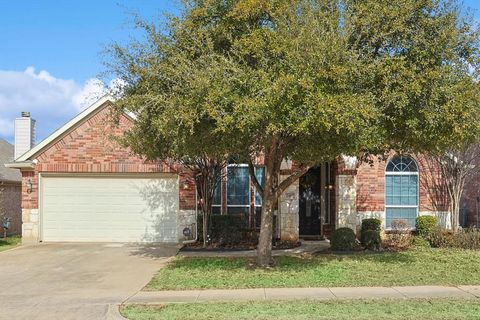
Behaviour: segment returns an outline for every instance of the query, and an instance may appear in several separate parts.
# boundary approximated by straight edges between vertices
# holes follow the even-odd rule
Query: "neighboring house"
[[[9,217],[10,223],[10,227],[8,230],[8,234],[20,234],[22,229],[21,202],[21,172],[17,169],[6,168],[3,164],[12,162],[14,155],[14,146],[2,139],[0,139],[0,237],[2,237],[4,233],[3,224],[3,216]]]
[[[22,182],[23,242],[54,241],[157,242],[178,242],[184,240],[183,229],[195,224],[195,187],[193,178],[177,164],[148,162],[118,145],[112,137],[119,136],[133,124],[128,114],[121,117],[119,126],[111,126],[109,118],[112,99],[105,96],[8,166],[22,170]],[[421,158],[399,157],[392,155],[387,162],[374,160],[372,164],[358,164],[355,158],[342,157],[313,169],[285,191],[278,204],[276,233],[282,240],[294,240],[327,236],[336,228],[346,226],[357,230],[364,217],[380,217],[388,229],[393,219],[405,219],[413,225],[418,214],[436,214],[445,224],[448,220],[443,199],[438,193],[438,180],[434,170],[428,167]],[[247,166],[233,165],[227,168],[228,172],[215,194],[214,213],[249,216],[250,225],[258,224],[261,201],[250,180]],[[280,179],[295,169],[295,164],[284,160]],[[259,180],[263,179],[263,166],[259,160],[256,170]]]

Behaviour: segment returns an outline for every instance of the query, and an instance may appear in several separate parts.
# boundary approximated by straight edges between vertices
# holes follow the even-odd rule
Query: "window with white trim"
[[[262,202],[262,198],[260,194],[255,190],[254,198],[255,214],[255,222],[257,227],[261,226],[260,225],[261,218]],[[265,167],[255,167],[255,175],[257,179],[257,180],[262,187],[264,187],[265,183]]]
[[[250,206],[250,181],[248,165],[229,165],[227,168],[227,214],[244,214],[248,215]]]
[[[222,200],[221,196],[222,186],[222,182],[221,180],[217,182],[216,185],[213,196],[212,203],[212,214],[221,214],[221,206]]]
[[[244,164],[233,164],[226,167],[227,173],[225,183],[221,182],[218,183],[214,191],[212,206],[212,214],[222,214],[222,193],[224,188],[226,188],[226,200],[227,214],[249,214],[251,205],[255,207],[255,211],[258,221],[261,211],[262,203],[262,199],[260,195],[256,190],[251,181],[249,173],[248,165]],[[254,170],[256,177],[261,185],[264,186],[265,180],[265,167],[261,166],[256,166]],[[255,202],[251,203],[252,196]],[[253,187],[253,195],[251,187]]]
[[[418,170],[417,164],[411,157],[405,156],[396,156],[389,161],[386,167],[385,178],[385,207],[386,215],[385,228],[390,229],[393,220],[404,220],[409,223],[411,228],[415,228],[415,220],[418,214],[419,202],[419,193]]]

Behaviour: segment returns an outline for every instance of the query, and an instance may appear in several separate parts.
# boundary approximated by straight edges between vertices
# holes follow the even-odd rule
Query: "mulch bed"
[[[186,244],[179,250],[186,252],[217,252],[234,251],[238,251],[257,250],[257,244],[249,243],[241,243],[234,245],[224,245],[216,243],[212,243],[205,248],[203,248],[203,243],[199,242],[194,243]],[[277,241],[273,246],[273,250],[279,250],[292,249],[300,246],[302,244],[299,242],[295,242]]]

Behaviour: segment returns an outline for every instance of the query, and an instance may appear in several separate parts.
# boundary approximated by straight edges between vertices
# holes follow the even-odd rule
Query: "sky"
[[[178,14],[181,2],[175,0],[11,0],[0,0],[0,137],[13,143],[14,119],[23,111],[30,111],[37,124],[37,142],[42,140],[93,102],[104,93],[104,84],[98,80],[101,73],[105,71],[101,52],[112,42],[126,43],[130,38],[141,36],[140,31],[133,29],[133,13],[145,19],[164,19],[165,13]]]
[[[37,142],[42,140],[100,97],[111,83],[104,84],[98,79],[105,70],[101,53],[112,42],[127,43],[129,39],[141,36],[140,32],[133,29],[133,13],[145,19],[164,19],[164,14],[179,14],[181,0],[0,0],[0,137],[13,143],[14,119],[23,111],[30,111],[31,115],[37,122]],[[480,20],[480,0],[468,0],[463,3],[474,10],[475,18]]]

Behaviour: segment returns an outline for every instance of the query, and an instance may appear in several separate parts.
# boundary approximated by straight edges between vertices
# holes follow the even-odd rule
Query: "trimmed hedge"
[[[362,232],[368,230],[372,230],[376,231],[381,232],[381,224],[382,224],[381,220],[374,218],[367,218],[369,219],[364,219],[362,220],[361,229]]]
[[[421,236],[421,237],[428,238],[432,236],[436,231],[438,227],[438,221],[437,217],[433,216],[420,216],[416,218],[416,223],[415,225],[417,234]]]
[[[380,240],[380,237],[381,227],[382,223],[381,220],[373,218],[368,218],[370,219],[364,219],[362,220],[361,229],[361,241],[362,245],[368,248],[369,244],[372,240],[372,236],[376,242],[377,235]],[[371,231],[375,232],[375,236],[370,232],[367,231]],[[381,240],[377,241],[379,242],[378,247],[380,246],[380,242]]]
[[[379,250],[381,245],[381,239],[380,232],[376,230],[366,230],[362,232],[362,243],[365,247],[366,249],[371,250]]]
[[[330,245],[332,250],[339,251],[349,251],[353,250],[356,246],[356,237],[354,232],[352,229],[343,227],[345,228],[340,228],[335,230],[332,234],[330,241]]]
[[[234,246],[244,241],[251,240],[251,230],[247,229],[248,219],[240,215],[210,215],[209,232],[208,231],[209,242],[217,244],[221,246]],[[197,217],[198,231],[198,239],[201,243],[203,240],[203,216],[200,212]]]

